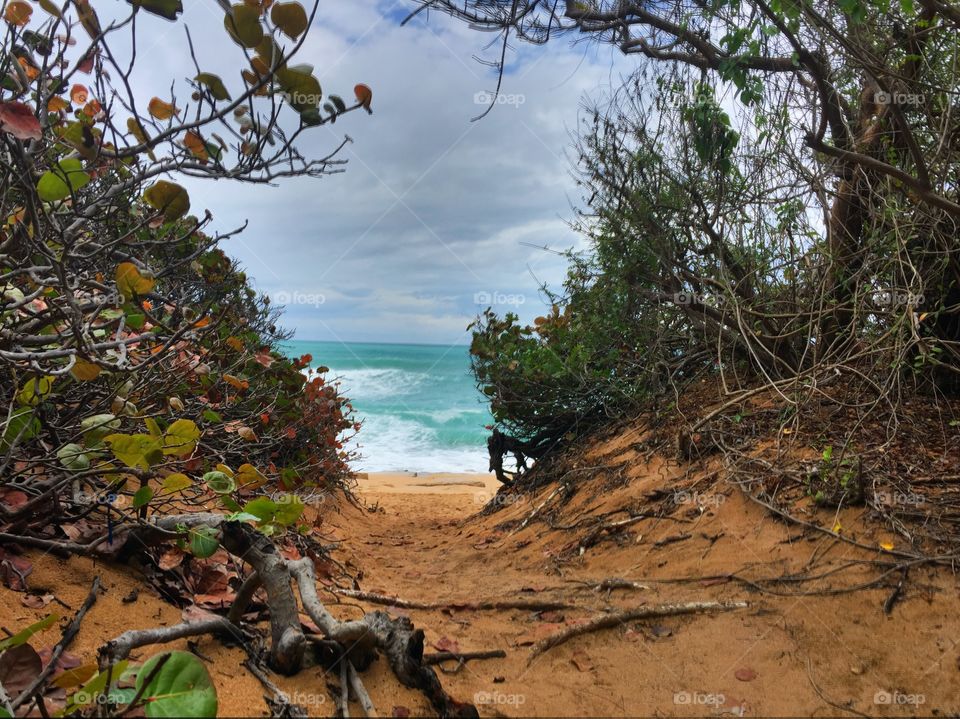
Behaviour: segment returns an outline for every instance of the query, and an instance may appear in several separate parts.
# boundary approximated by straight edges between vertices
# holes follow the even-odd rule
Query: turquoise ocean
[[[486,402],[475,386],[469,370],[469,354],[466,346],[451,346],[325,342],[292,340],[284,344],[285,351],[294,358],[309,353],[313,358],[312,367],[327,366],[331,370],[328,377],[340,379],[343,392],[352,402],[363,427],[348,448],[359,451],[360,459],[354,466],[358,471],[487,472],[486,438],[488,433],[484,426],[492,422]]]

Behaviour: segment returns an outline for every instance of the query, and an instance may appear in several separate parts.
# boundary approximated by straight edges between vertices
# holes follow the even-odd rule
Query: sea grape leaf
[[[188,419],[178,419],[169,426],[163,438],[163,454],[181,457],[189,456],[195,449],[200,436],[200,431],[195,422]]]
[[[114,456],[129,467],[147,469],[163,460],[163,452],[160,439],[147,434],[137,434],[133,435],[121,434],[112,434],[105,437],[105,441],[109,444]]]
[[[141,7],[145,10],[151,13],[165,18],[169,20],[176,20],[178,15],[183,12],[183,8],[181,0],[127,0],[128,3],[136,7]]]
[[[271,10],[271,20],[287,36],[294,40],[306,30],[309,22],[306,11],[299,2],[288,2],[286,3],[275,3]]]
[[[81,160],[74,158],[66,158],[56,163],[52,168],[43,174],[37,184],[37,191],[40,198],[47,203],[65,199],[89,183],[90,179],[89,175],[83,171]]]

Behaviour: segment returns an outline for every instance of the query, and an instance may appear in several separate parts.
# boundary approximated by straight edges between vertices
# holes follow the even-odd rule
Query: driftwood
[[[217,527],[221,532],[221,543],[226,550],[247,562],[256,573],[244,582],[229,617],[218,617],[163,628],[126,632],[101,649],[101,663],[109,663],[125,657],[135,648],[146,644],[167,642],[187,636],[210,633],[227,633],[245,639],[238,623],[257,588],[261,585],[267,594],[271,625],[270,666],[279,673],[294,674],[304,666],[307,637],[301,628],[298,603],[292,586],[296,584],[304,610],[321,631],[323,643],[335,642],[340,648],[338,660],[347,663],[347,680],[368,716],[376,716],[376,711],[355,669],[350,673],[352,667],[366,668],[381,651],[400,682],[409,687],[421,690],[441,717],[478,717],[474,705],[454,700],[443,688],[434,670],[423,662],[424,633],[404,617],[394,619],[382,611],[374,611],[357,620],[339,621],[327,610],[317,594],[314,566],[311,559],[285,560],[269,539],[245,523],[225,521],[222,515],[197,513],[164,517],[156,521],[130,529],[126,535],[124,551],[176,534],[184,528]]]

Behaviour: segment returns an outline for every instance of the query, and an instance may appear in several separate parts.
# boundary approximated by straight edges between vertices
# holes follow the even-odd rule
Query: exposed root
[[[571,626],[539,642],[532,648],[528,663],[532,663],[537,657],[550,649],[578,636],[600,630],[611,628],[627,622],[656,617],[671,616],[704,612],[727,611],[748,607],[747,602],[690,602],[682,604],[667,604],[650,607],[645,606],[605,615]]]
[[[487,610],[495,611],[516,609],[534,611],[546,611],[577,608],[571,603],[531,600],[491,600],[469,601],[449,600],[441,602],[423,602],[356,590],[338,589],[332,590],[337,594],[371,603],[406,609],[434,610],[451,609],[480,611]]]

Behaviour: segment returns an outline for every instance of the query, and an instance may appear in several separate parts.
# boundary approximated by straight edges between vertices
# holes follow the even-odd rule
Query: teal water
[[[487,470],[486,437],[484,426],[492,422],[486,403],[476,388],[469,372],[469,353],[465,346],[446,346],[323,342],[292,340],[284,344],[289,356],[313,355],[312,367],[324,365],[331,369],[329,377],[341,379],[343,393],[350,398],[363,425],[350,449],[357,449],[361,457],[354,467],[360,471],[470,472]]]

